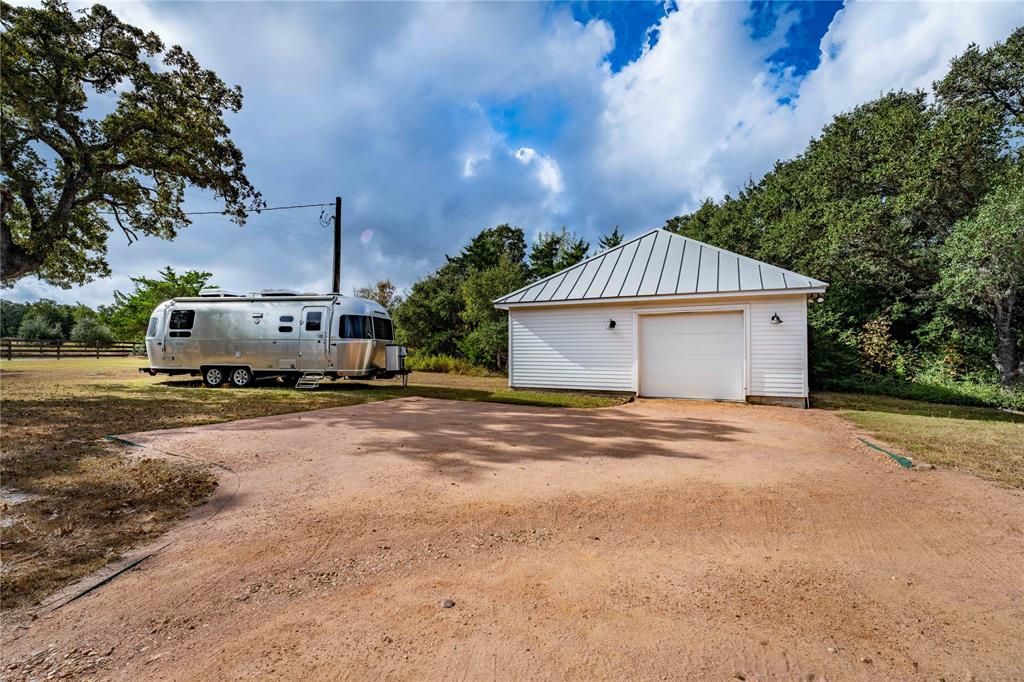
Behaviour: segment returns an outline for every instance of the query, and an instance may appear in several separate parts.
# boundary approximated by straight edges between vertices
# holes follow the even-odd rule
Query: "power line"
[[[447,255],[447,251],[387,236],[374,229],[374,236],[378,239],[413,248],[442,255]],[[260,209],[244,209],[245,213],[259,215],[266,211],[277,211],[308,208],[322,208],[331,206],[330,202],[309,204],[268,207]],[[325,242],[332,240],[307,234],[250,224],[246,227]],[[220,219],[226,222],[233,222],[224,211],[189,211],[183,215],[206,216]],[[300,223],[326,227],[319,221],[315,221],[285,215],[279,216]],[[349,228],[343,228],[343,232],[356,237],[362,233]],[[199,199],[219,201],[215,198],[185,193],[189,196]],[[99,213],[107,215],[114,215],[113,211],[100,211]]]
[[[319,203],[317,204],[309,204],[269,207],[265,207],[257,209],[242,209],[242,212],[249,214],[259,214],[266,211],[286,210],[316,207],[324,207],[330,205],[326,203]],[[220,211],[200,211],[184,212],[183,215],[231,215],[227,212],[222,210]],[[115,215],[114,211],[100,211],[99,213],[106,215]]]
[[[331,239],[316,236],[311,234],[298,232],[248,223],[243,229],[254,229],[277,233],[324,242],[331,242]],[[403,240],[393,238],[382,235],[375,232],[374,238],[443,255],[447,255],[446,251]],[[359,236],[362,232],[352,229],[343,227],[343,232],[354,237]],[[233,223],[231,220],[217,216],[209,216],[227,223]],[[315,224],[311,221],[299,221],[304,223]]]

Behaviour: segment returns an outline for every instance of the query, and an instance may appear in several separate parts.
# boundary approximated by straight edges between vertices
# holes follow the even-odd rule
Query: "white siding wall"
[[[747,370],[747,395],[801,397],[807,396],[806,347],[806,297],[802,295],[756,299],[717,299],[704,302],[684,301],[615,305],[574,305],[510,310],[510,341],[511,345],[510,384],[516,387],[561,388],[619,391],[635,391],[634,332],[634,313],[654,309],[698,308],[702,306],[745,306],[749,323],[749,366]],[[770,325],[772,313],[778,313],[784,324]],[[609,318],[616,321],[616,329],[607,329]]]
[[[630,306],[608,306],[574,305],[539,309],[511,310],[511,382],[514,387],[578,388],[596,390],[633,391],[633,314]],[[616,329],[607,329],[609,319],[616,319]]]
[[[750,325],[750,369],[748,395],[782,397],[807,397],[807,353],[806,296],[757,300],[751,300],[749,309]],[[769,320],[776,312],[782,320],[782,324],[772,325]]]

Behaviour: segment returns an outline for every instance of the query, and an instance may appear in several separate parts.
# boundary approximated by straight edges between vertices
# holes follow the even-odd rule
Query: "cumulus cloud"
[[[235,139],[246,155],[248,174],[272,205],[333,201],[335,194],[344,196],[344,290],[387,277],[406,287],[485,227],[504,222],[519,224],[532,234],[566,224],[591,241],[617,224],[632,234],[692,208],[706,195],[718,198],[766,172],[775,160],[797,154],[833,115],[890,89],[927,87],[972,40],[987,46],[1024,22],[1024,6],[1012,3],[852,3],[836,14],[821,44],[821,64],[800,78],[767,62],[784,43],[795,14],[783,14],[769,35],[752,35],[749,6],[739,3],[683,3],[648,31],[659,39],[617,73],[605,61],[615,42],[612,30],[603,20],[575,21],[567,7],[527,3],[481,4],[231,3],[115,3],[112,8],[126,18],[188,48],[204,64],[245,91],[245,108],[228,119]],[[222,217],[201,217],[173,243],[149,238],[129,248],[114,233],[109,250],[115,277],[64,293],[28,279],[8,293],[19,300],[43,295],[95,304],[108,302],[113,288],[128,288],[128,276],[154,273],[162,266],[213,271],[217,284],[244,291],[271,286],[325,290],[330,280],[330,232],[319,225],[320,208],[257,215],[241,230]],[[190,192],[189,209],[206,211],[218,205],[200,191]]]
[[[552,197],[559,195],[565,190],[560,169],[556,161],[549,156],[538,154],[535,149],[528,147],[521,147],[513,152],[513,156],[524,166],[536,166],[536,178],[541,185],[546,188]]]

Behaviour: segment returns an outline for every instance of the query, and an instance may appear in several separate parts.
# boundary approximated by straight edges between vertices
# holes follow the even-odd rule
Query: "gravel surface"
[[[857,431],[831,413],[722,403],[647,401],[601,410],[550,409],[411,398],[365,405],[125,436],[164,450],[212,460],[229,468],[212,503],[140,554],[165,547],[93,593],[34,620],[14,613],[3,626],[3,679],[70,677],[109,679],[251,679],[269,677],[317,679],[928,679],[1021,679],[1024,675],[1024,494],[948,470],[908,472],[856,441]]]

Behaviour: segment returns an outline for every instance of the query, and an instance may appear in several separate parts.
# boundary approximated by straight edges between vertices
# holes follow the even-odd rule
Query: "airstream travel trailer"
[[[152,314],[146,334],[146,348],[150,367],[140,370],[150,374],[201,375],[206,386],[215,387],[227,382],[236,387],[247,387],[259,378],[280,377],[298,387],[313,388],[323,379],[351,378],[356,379],[389,378],[407,373],[404,367],[405,348],[394,344],[392,322],[387,311],[375,301],[332,294],[301,294],[285,290],[267,290],[242,296],[221,290],[203,290],[198,297],[177,298],[160,304]]]

